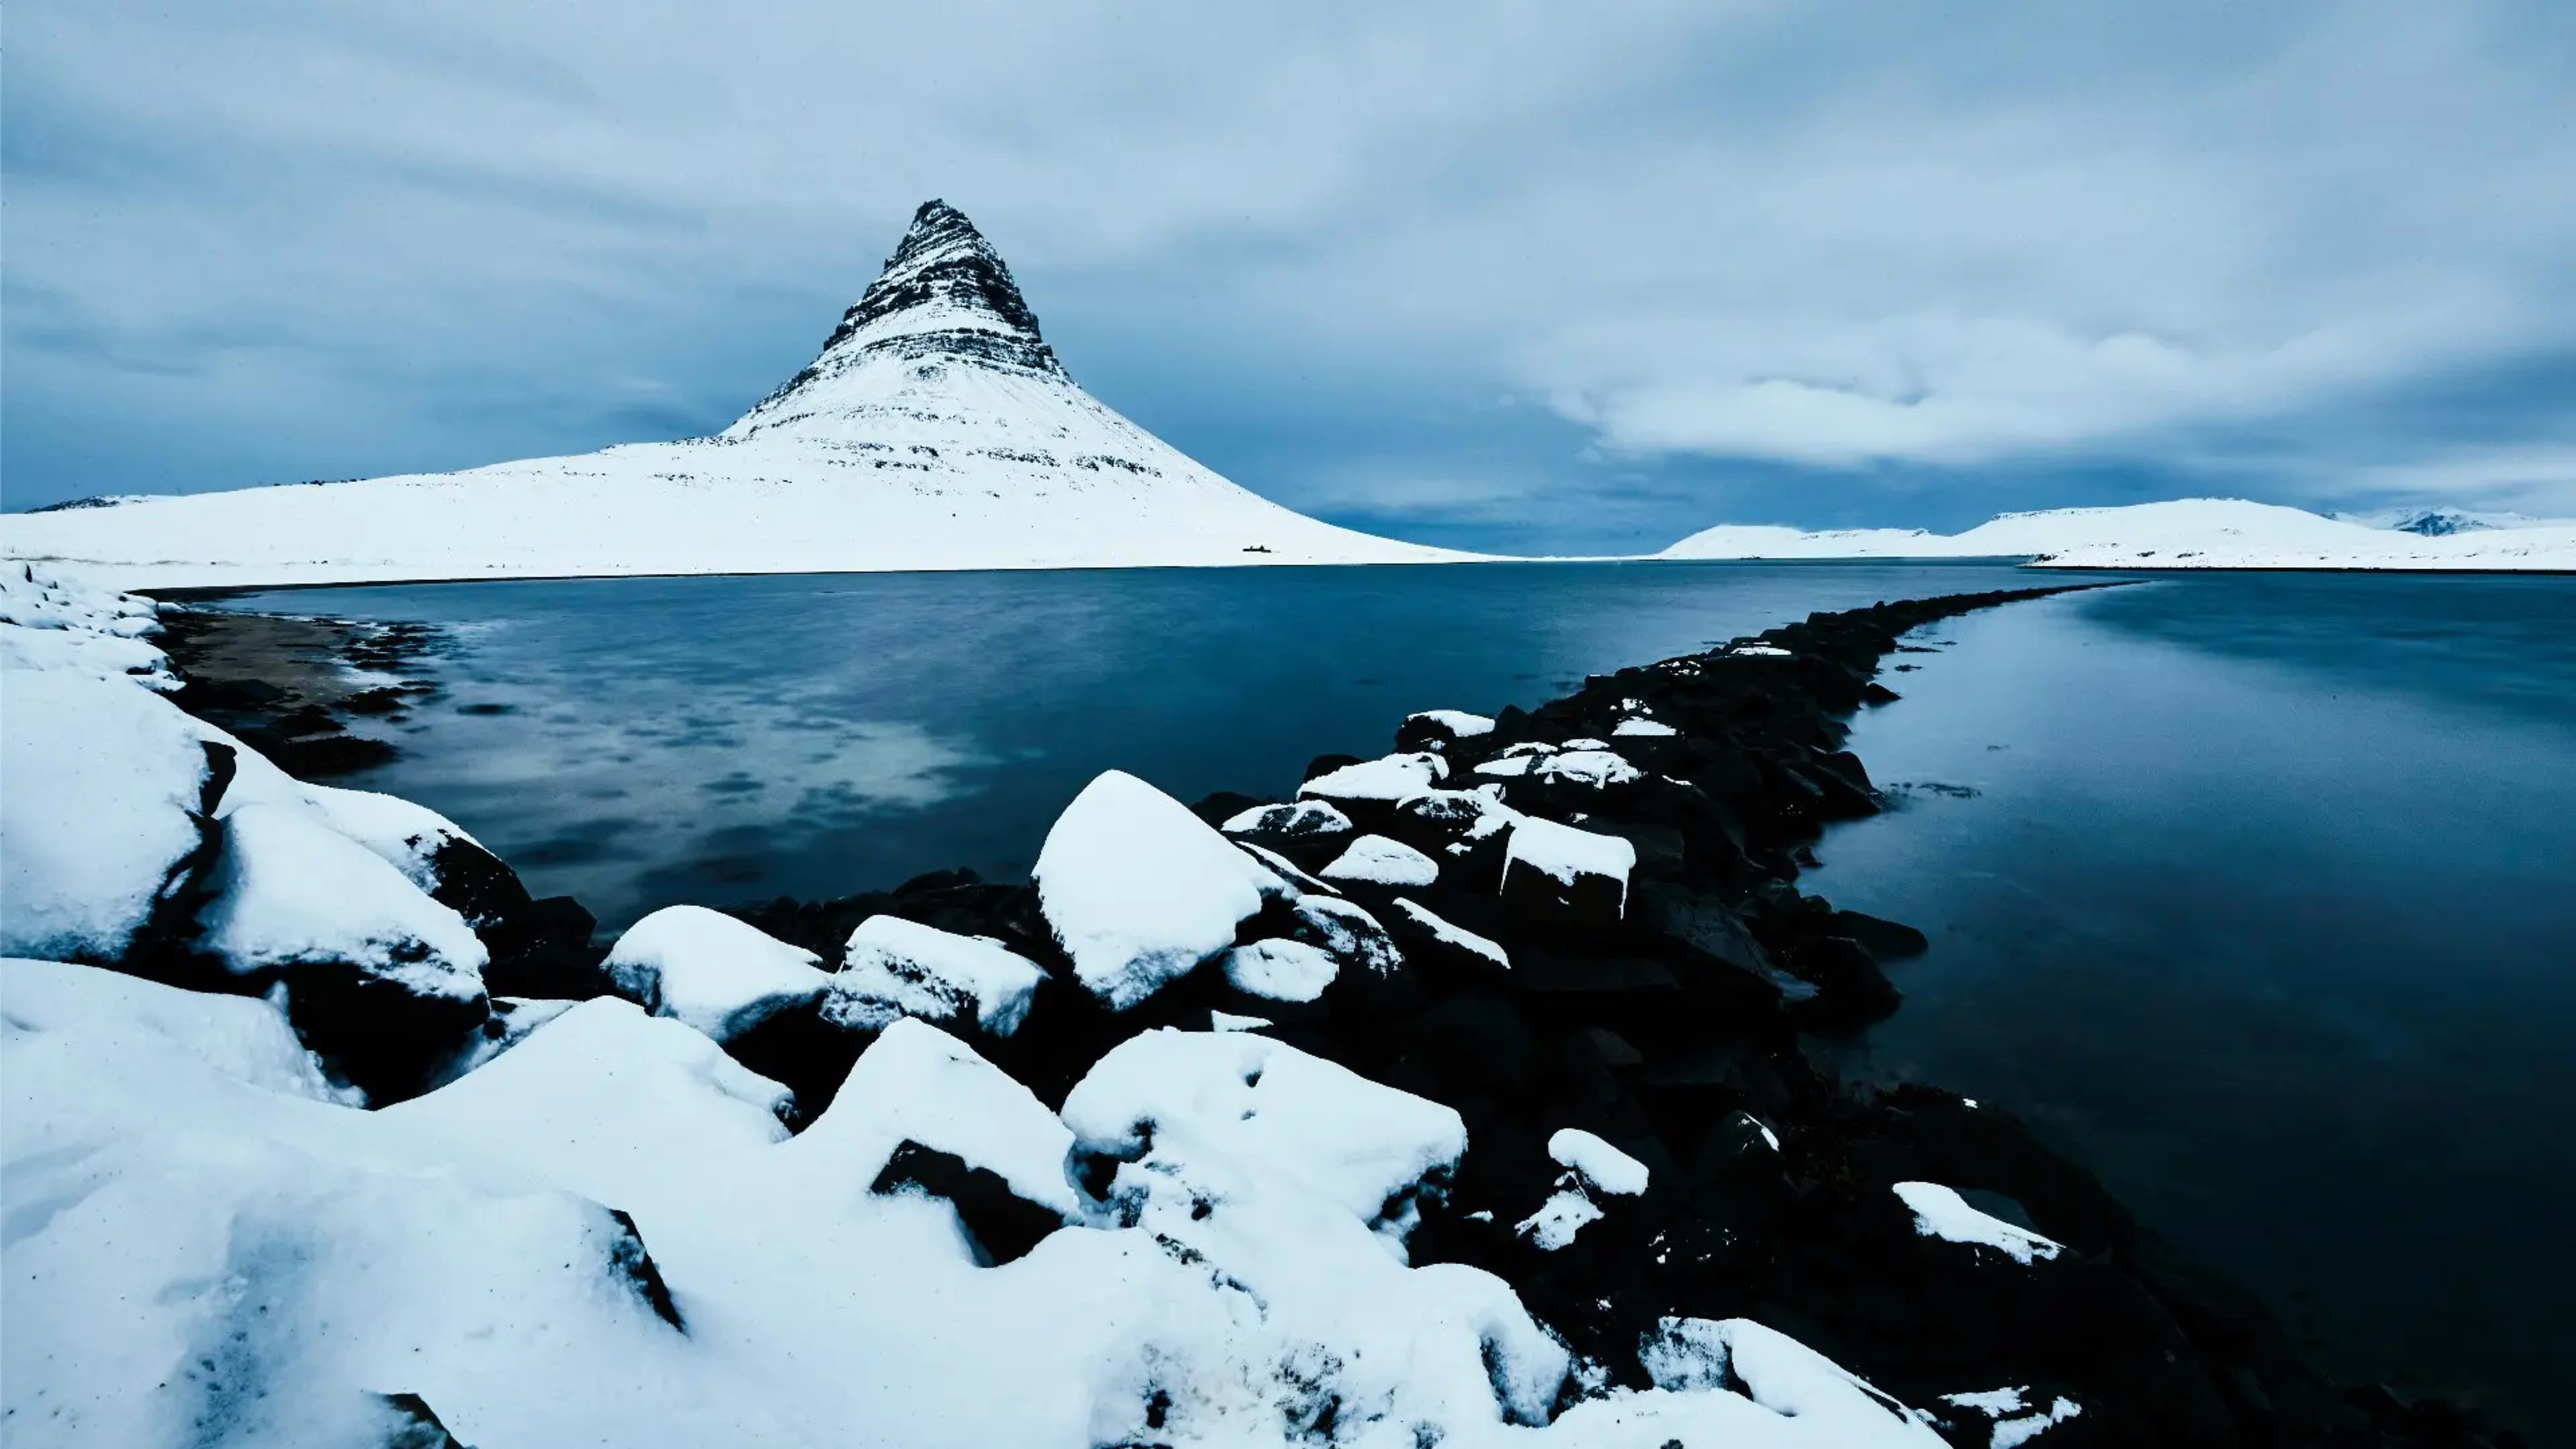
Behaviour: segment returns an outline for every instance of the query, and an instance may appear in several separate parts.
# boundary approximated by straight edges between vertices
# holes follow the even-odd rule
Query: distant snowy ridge
[[[1779,526],[1721,525],[1683,539],[1658,556],[1675,559],[2020,558],[2042,567],[2187,569],[2248,568],[2576,571],[2576,521],[2527,521],[2512,527],[2477,527],[2432,534],[2329,518],[2296,508],[2234,499],[2186,499],[2137,505],[2006,513],[1956,535],[1893,529],[1811,532]]]
[[[1471,556],[1336,528],[1259,497],[1190,459],[1093,398],[1066,375],[1001,258],[955,207],[925,203],[879,278],[850,309],[815,361],[716,436],[433,474],[135,499],[0,518],[0,557],[55,563],[120,588],[562,576],[1447,561]]]

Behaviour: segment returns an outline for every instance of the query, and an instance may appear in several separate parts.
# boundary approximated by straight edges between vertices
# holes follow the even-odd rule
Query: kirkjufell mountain
[[[1417,561],[1465,556],[1330,526],[1259,497],[1184,455],[1093,398],[1064,371],[1002,259],[962,212],[936,199],[923,205],[891,258],[810,364],[716,436],[494,465],[465,471],[116,501],[6,518],[0,548],[8,557],[65,562],[104,582],[133,587],[602,575]]]

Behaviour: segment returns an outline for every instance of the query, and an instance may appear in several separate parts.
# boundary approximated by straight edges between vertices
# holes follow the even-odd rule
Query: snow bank
[[[813,953],[777,940],[737,919],[700,906],[674,906],[653,912],[627,929],[602,963],[619,990],[654,1015],[673,1017],[721,1043],[781,1013],[818,1002],[832,982]]]
[[[1285,894],[1286,886],[1172,798],[1135,777],[1113,769],[1094,779],[1054,821],[1032,872],[1043,912],[1082,984],[1115,1010],[1130,1009],[1169,982],[1233,944],[1239,923],[1260,911],[1263,898]]]
[[[162,692],[179,687],[164,653],[147,638],[157,626],[157,608],[150,600],[98,588],[20,563],[0,567],[0,671],[56,671],[94,678],[128,680]]]
[[[824,1015],[843,1024],[878,1030],[897,1016],[908,1015],[946,1026],[965,1019],[993,1036],[1010,1036],[1025,1018],[1043,975],[1041,968],[989,937],[959,935],[890,915],[876,915],[860,923],[847,940],[841,970],[831,978]]]
[[[1318,872],[1325,881],[1378,886],[1391,889],[1424,888],[1436,884],[1439,874],[1437,862],[1410,846],[1381,835],[1369,834],[1358,837],[1337,857]]]
[[[41,960],[0,958],[0,997],[6,997],[6,1027],[12,1034],[12,1071],[20,1065],[13,1051],[20,1044],[69,1032],[85,1038],[84,1049],[100,1056],[182,1059],[223,1078],[269,1093],[331,1103],[353,1102],[352,1094],[331,1084],[276,1007],[265,999],[181,991],[98,967]]]
[[[121,956],[200,839],[194,818],[208,766],[192,721],[164,699],[122,680],[98,678],[69,668],[36,673],[12,668],[0,682],[7,699],[0,723],[0,871],[0,953],[109,960]]]
[[[1953,1188],[1934,1183],[1915,1181],[1894,1183],[1893,1190],[1913,1213],[1917,1232],[1923,1236],[1997,1249],[2023,1265],[2056,1258],[2063,1250],[2062,1244],[1972,1208]]]

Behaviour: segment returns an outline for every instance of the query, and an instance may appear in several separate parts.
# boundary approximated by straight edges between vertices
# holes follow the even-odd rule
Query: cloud
[[[1057,5],[630,7],[472,3],[370,10],[299,0],[217,9],[98,0],[13,14],[6,108],[6,471],[12,506],[70,493],[443,468],[720,424],[804,361],[927,195],[965,205],[1010,257],[1073,369],[1109,401],[1255,485],[1405,522],[1525,513],[1534,536],[1623,509],[1677,537],[1725,506],[1778,516],[1832,488],[1978,498],[1999,469],[2185,463],[2224,433],[2266,434],[2248,491],[2308,489],[2375,396],[2549,349],[2576,335],[2576,135],[2563,122],[2576,15],[2545,3],[2092,6],[1976,13],[1891,4]],[[2421,412],[2377,461],[2532,445],[2576,430],[2566,398],[2538,387],[2469,418]],[[1504,458],[1454,400],[1501,392],[1558,424],[1500,428],[1518,451]]]

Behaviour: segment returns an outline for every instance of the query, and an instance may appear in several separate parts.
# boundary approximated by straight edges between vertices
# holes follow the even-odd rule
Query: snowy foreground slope
[[[1253,1034],[1155,1029],[1109,1046],[1053,1111],[980,1053],[1008,1047],[1035,970],[994,943],[921,926],[869,932],[837,975],[742,923],[682,907],[638,924],[607,962],[628,995],[551,1002],[506,997],[478,935],[493,895],[470,836],[402,800],[304,785],[170,703],[146,604],[11,569],[0,577],[0,662],[7,664],[0,942],[0,1178],[7,1200],[0,1390],[11,1445],[1049,1445],[1160,1444],[1933,1446],[1919,1416],[1784,1335],[1751,1321],[1666,1318],[1633,1353],[1650,1384],[1611,1388],[1490,1273],[1454,1262],[1410,1267],[1406,1240],[1468,1146],[1459,1113]],[[1273,914],[1317,921],[1357,941],[1368,913],[1231,844],[1140,782],[1111,774],[1088,790],[1049,839],[1039,887],[1103,1000],[1144,991]],[[865,1047],[800,1132],[795,1093],[740,1064],[753,1037],[796,1015],[864,1023]],[[1550,1144],[1566,1173],[1547,1230],[1571,1235],[1646,1186],[1646,1167],[1584,1132]],[[1120,857],[1177,863],[1173,891],[1142,890]],[[1293,1011],[1299,991],[1271,962],[1247,976]],[[1573,853],[1529,865],[1571,883],[1598,865]],[[1974,1212],[1949,1207],[1942,1234],[1990,1232]]]
[[[84,576],[121,588],[552,576],[1435,561],[1466,556],[1330,526],[1263,499],[1201,466],[1094,399],[1065,374],[1000,258],[960,212],[935,201],[923,206],[896,252],[811,365],[717,436],[436,474],[138,499],[0,518],[0,556],[76,566]]]
[[[2021,557],[2040,567],[2190,569],[2276,568],[2373,570],[2576,571],[2576,522],[2544,522],[2433,535],[2324,517],[2293,508],[2241,500],[2189,499],[2120,507],[2080,508],[2005,514],[1955,536],[1900,529],[1820,531],[1757,525],[1721,525],[1680,540],[1659,556],[1677,559],[1779,559]]]

